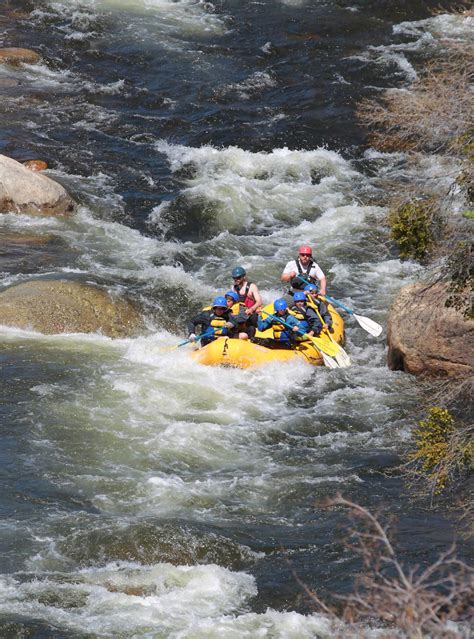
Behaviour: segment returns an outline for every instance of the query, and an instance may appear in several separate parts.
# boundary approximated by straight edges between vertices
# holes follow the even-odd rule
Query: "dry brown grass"
[[[473,102],[472,84],[474,49],[472,45],[459,47],[451,44],[448,57],[433,61],[423,69],[418,79],[407,89],[392,90],[386,91],[381,101],[365,100],[359,105],[357,112],[358,119],[369,131],[369,141],[375,148],[385,151],[401,150],[405,151],[448,152],[458,155],[466,155],[472,137],[472,124]]]
[[[343,603],[343,611],[339,615],[335,608],[327,604],[311,589],[296,576],[297,580],[317,610],[333,620],[333,637],[364,637],[364,631],[361,622],[375,623],[394,629],[394,634],[384,635],[416,639],[424,637],[450,639],[460,639],[468,636],[470,607],[474,588],[473,570],[463,562],[456,558],[454,546],[441,554],[434,563],[426,567],[415,566],[407,567],[401,563],[388,533],[389,525],[382,525],[378,519],[365,508],[344,498],[339,494],[324,505],[331,507],[342,507],[349,510],[350,522],[345,534],[345,546],[362,561],[363,570],[356,580],[353,594],[346,597],[335,596]]]

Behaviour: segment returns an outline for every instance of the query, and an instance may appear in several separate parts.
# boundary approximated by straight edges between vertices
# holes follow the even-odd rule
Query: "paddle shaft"
[[[295,328],[278,316],[276,316],[262,309],[261,312],[266,314],[267,316],[276,321],[280,323],[294,332],[293,329]],[[300,329],[298,327],[298,333],[302,336],[311,339],[311,336],[304,332]]]
[[[212,336],[215,332],[213,328],[211,328],[197,336],[195,340],[191,340],[189,339],[182,342],[175,346],[175,348],[178,348],[192,342],[196,342],[199,341],[204,338]]]

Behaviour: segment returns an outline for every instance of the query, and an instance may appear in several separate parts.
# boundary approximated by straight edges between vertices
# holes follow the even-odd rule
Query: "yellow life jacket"
[[[225,316],[219,316],[215,315],[211,320],[210,325],[216,331],[215,334],[218,335],[223,335],[228,334],[228,330],[224,327],[228,320]]]
[[[213,329],[217,329],[215,335],[227,335],[230,333],[226,327],[224,330],[224,324],[228,322],[228,316],[229,312],[233,312],[232,309],[228,309],[224,316],[219,316],[215,315],[211,320],[210,325]],[[202,309],[202,311],[212,311],[213,307],[211,306],[207,306]]]
[[[309,327],[304,310],[299,309],[296,305],[287,310],[292,315],[299,321],[302,325],[303,330],[308,330]],[[299,342],[308,341],[308,338],[302,335],[297,333],[295,336],[295,340]]]
[[[293,307],[289,309],[288,308],[288,312],[295,317],[298,321],[302,321],[306,319],[305,312],[296,307]]]

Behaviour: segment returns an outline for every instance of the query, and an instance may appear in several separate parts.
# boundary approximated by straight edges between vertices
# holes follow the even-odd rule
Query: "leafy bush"
[[[421,262],[426,259],[433,245],[441,223],[434,202],[430,201],[411,201],[402,204],[393,209],[389,215],[390,237],[396,243],[401,259],[414,259]]]
[[[457,428],[454,418],[448,410],[440,407],[434,407],[429,410],[427,417],[420,421],[412,433],[415,448],[407,454],[408,464],[408,476],[427,484],[432,495],[438,495],[448,487],[453,485],[470,473],[473,465],[474,447],[472,436],[472,426],[461,429]]]

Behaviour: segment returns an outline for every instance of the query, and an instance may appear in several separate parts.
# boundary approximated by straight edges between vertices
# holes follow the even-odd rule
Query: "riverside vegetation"
[[[448,288],[444,306],[454,308],[467,321],[473,319],[472,293],[474,286],[472,254],[473,183],[472,86],[473,45],[458,45],[447,42],[439,57],[419,70],[419,78],[406,90],[387,90],[379,100],[365,100],[358,107],[358,119],[369,131],[368,140],[372,147],[384,152],[403,152],[414,176],[408,185],[394,182],[388,190],[387,223],[390,239],[397,248],[400,258],[416,260],[424,266],[423,279],[434,284],[443,283]],[[344,545],[360,559],[362,569],[349,596],[334,595],[338,605],[330,606],[295,575],[315,608],[332,618],[334,637],[347,636],[348,628],[340,624],[342,620],[349,624],[356,636],[363,636],[360,621],[375,620],[396,629],[396,636],[457,638],[470,635],[469,602],[474,586],[472,569],[457,559],[454,545],[428,567],[405,568],[399,560],[389,532],[393,525],[393,518],[386,524],[362,506],[337,495],[326,503],[326,507],[348,509],[351,522],[342,535]],[[429,507],[448,508],[448,497],[460,512],[459,533],[472,536],[472,501],[463,495],[474,464],[473,428],[469,409],[474,379],[472,368],[469,373],[448,378],[427,380],[425,384],[425,416],[413,426],[410,445],[401,464],[393,471],[403,475],[414,497],[429,502]],[[416,170],[430,155],[444,160],[449,174],[443,189],[431,179],[419,179]],[[474,12],[461,9],[462,14],[473,17]],[[459,201],[463,202],[462,215],[459,211]]]
[[[406,90],[388,90],[378,101],[366,100],[359,105],[358,116],[361,123],[370,129],[369,143],[381,151],[404,152],[410,165],[415,168],[432,155],[447,162],[447,186],[440,188],[439,181],[434,185],[432,179],[412,179],[409,184],[395,183],[389,191],[387,220],[391,240],[396,244],[401,259],[414,259],[425,265],[424,279],[433,282],[445,282],[448,293],[445,306],[455,308],[466,320],[473,319],[472,293],[474,289],[474,276],[472,256],[473,163],[474,151],[472,120],[472,85],[473,45],[445,41],[438,57],[419,70],[419,78]],[[472,431],[466,411],[473,388],[472,367],[470,373],[452,381],[427,383],[428,394],[432,395],[441,383],[441,390],[437,394],[441,406],[428,406],[426,418],[418,423],[413,432],[413,450],[408,453],[406,471],[410,479],[424,480],[425,492],[431,499],[465,480],[472,468]],[[474,11],[459,9],[459,13],[472,18]],[[461,200],[464,211],[455,210],[454,197],[457,209]],[[399,192],[406,195],[400,199]]]

